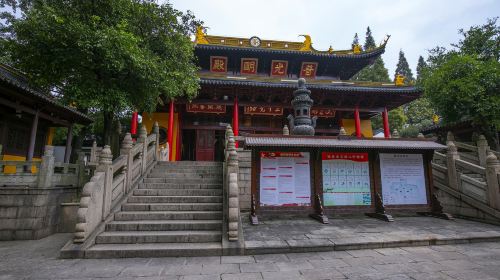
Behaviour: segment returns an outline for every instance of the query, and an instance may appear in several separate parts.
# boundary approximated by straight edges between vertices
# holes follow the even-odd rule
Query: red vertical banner
[[[169,114],[168,131],[168,135],[167,139],[169,146],[169,160],[171,161],[176,158],[174,156],[172,153],[173,147],[173,140],[174,120],[174,102],[175,101],[171,100],[169,108]]]
[[[135,111],[132,114],[131,125],[130,129],[130,133],[133,135],[137,134],[137,127],[138,117],[138,113],[139,112]]]
[[[361,138],[361,132],[360,115],[359,110],[356,106],[355,113],[355,130],[356,136],[357,138]]]
[[[238,100],[236,95],[234,98],[233,117],[233,130],[234,136],[238,136],[239,134],[239,119]],[[237,149],[238,147],[238,141],[235,141],[235,145]]]
[[[390,133],[389,124],[387,108],[384,108],[384,112],[382,113],[383,121],[384,137],[386,138],[390,138]]]

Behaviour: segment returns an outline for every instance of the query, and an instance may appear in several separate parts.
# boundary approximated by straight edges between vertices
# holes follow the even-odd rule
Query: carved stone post
[[[488,154],[489,148],[488,143],[484,135],[480,135],[478,138],[477,142],[477,146],[479,162],[480,166],[485,167],[486,167],[486,161]]]
[[[447,166],[448,184],[450,188],[457,190],[459,190],[458,177],[458,173],[456,167],[455,160],[459,159],[459,155],[457,151],[457,149],[453,141],[449,141],[447,144],[447,152],[446,156],[447,160]]]
[[[496,156],[490,151],[486,159],[486,179],[488,191],[488,202],[490,207],[500,210],[500,184],[499,180],[500,170],[500,162]]]
[[[142,145],[142,150],[141,154],[142,166],[141,175],[143,175],[145,173],[147,165],[147,133],[146,129],[144,125],[142,125],[140,130],[138,139],[137,140],[138,145]]]
[[[96,170],[98,172],[104,172],[105,174],[104,184],[103,207],[102,219],[104,220],[110,212],[112,196],[112,184],[113,178],[112,157],[112,153],[109,145],[105,145],[100,154],[99,159],[99,164]]]
[[[155,121],[153,128],[153,133],[154,133],[156,137],[155,136],[154,155],[154,161],[158,161],[159,157],[160,159],[159,152],[160,154],[159,145],[159,126],[157,121]]]
[[[238,176],[238,162],[236,149],[235,144],[234,136],[229,133],[229,137],[228,141],[227,150],[228,157],[227,158],[227,164],[228,200],[228,238],[230,241],[234,241],[238,240],[239,209],[239,199]]]
[[[93,163],[97,163],[97,144],[95,140],[94,139],[92,146],[90,154],[90,159],[89,161]]]
[[[447,143],[451,141],[455,141],[455,139],[454,134],[450,131],[449,130],[447,134],[446,143]]]
[[[392,134],[391,138],[400,138],[400,135],[397,129],[394,129]]]
[[[125,155],[127,158],[127,162],[124,168],[126,172],[125,174],[126,178],[125,187],[124,189],[125,193],[128,193],[131,187],[132,181],[132,177],[131,179],[132,174],[133,158],[131,152],[133,145],[133,141],[131,135],[131,133],[126,133],[126,134],[122,142],[120,153],[120,155]]]
[[[78,182],[77,184],[79,192],[81,188],[83,188],[84,183],[87,181],[85,178],[86,177],[85,172],[86,161],[85,154],[83,151],[79,151],[77,160],[78,168],[77,172],[78,174]]]
[[[40,169],[38,172],[38,188],[48,188],[52,186],[52,179],[54,172],[54,162],[55,160],[53,152],[55,147],[47,145],[46,147],[45,145],[44,155],[42,156],[42,160],[40,165]]]

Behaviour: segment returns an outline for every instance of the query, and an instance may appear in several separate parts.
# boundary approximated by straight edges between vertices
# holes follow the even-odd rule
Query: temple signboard
[[[283,107],[279,106],[245,106],[244,109],[244,114],[253,115],[269,115],[274,116],[279,115],[283,115]]]
[[[366,205],[371,205],[370,173],[369,168],[368,153],[350,152],[322,152],[322,166],[323,196],[324,206],[336,206],[355,205],[359,206]]]
[[[217,56],[211,56],[210,59],[210,70],[211,72],[220,73],[226,73],[227,71],[227,57]]]
[[[226,105],[214,104],[203,104],[193,103],[189,103],[187,104],[186,105],[186,110],[187,112],[196,113],[213,113],[218,114],[225,113],[226,111]]]
[[[278,60],[272,60],[271,65],[271,76],[274,76],[283,77],[287,75],[288,61]]]
[[[312,108],[311,111],[311,116],[321,117],[324,118],[335,117],[335,110],[331,109],[323,108]]]
[[[301,68],[300,77],[305,78],[315,79],[316,75],[318,64],[317,62],[303,62]]]
[[[257,74],[258,60],[259,59],[251,58],[242,58],[241,61],[241,68],[240,70],[241,74],[246,75],[253,75]]]
[[[309,152],[260,152],[261,167],[260,170],[260,206],[309,206],[311,202],[310,162],[310,156]]]

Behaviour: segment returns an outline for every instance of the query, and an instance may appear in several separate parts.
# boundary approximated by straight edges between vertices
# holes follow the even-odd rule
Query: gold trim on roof
[[[310,35],[300,35],[306,39],[302,42],[272,40],[265,40],[261,39],[260,45],[255,47],[250,44],[250,38],[220,36],[208,35],[204,32],[204,28],[200,25],[197,29],[194,44],[200,44],[224,46],[247,48],[257,48],[275,50],[283,50],[307,52],[326,54],[360,54],[369,53],[381,48],[384,48],[390,36],[387,36],[379,47],[368,50],[356,50],[351,49],[334,51],[331,47],[327,50],[321,51],[317,50],[312,47],[312,40]]]

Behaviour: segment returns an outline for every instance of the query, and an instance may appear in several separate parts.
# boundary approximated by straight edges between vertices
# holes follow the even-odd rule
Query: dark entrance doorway
[[[214,153],[216,141],[215,136],[215,130],[196,130],[196,161],[214,161]]]

